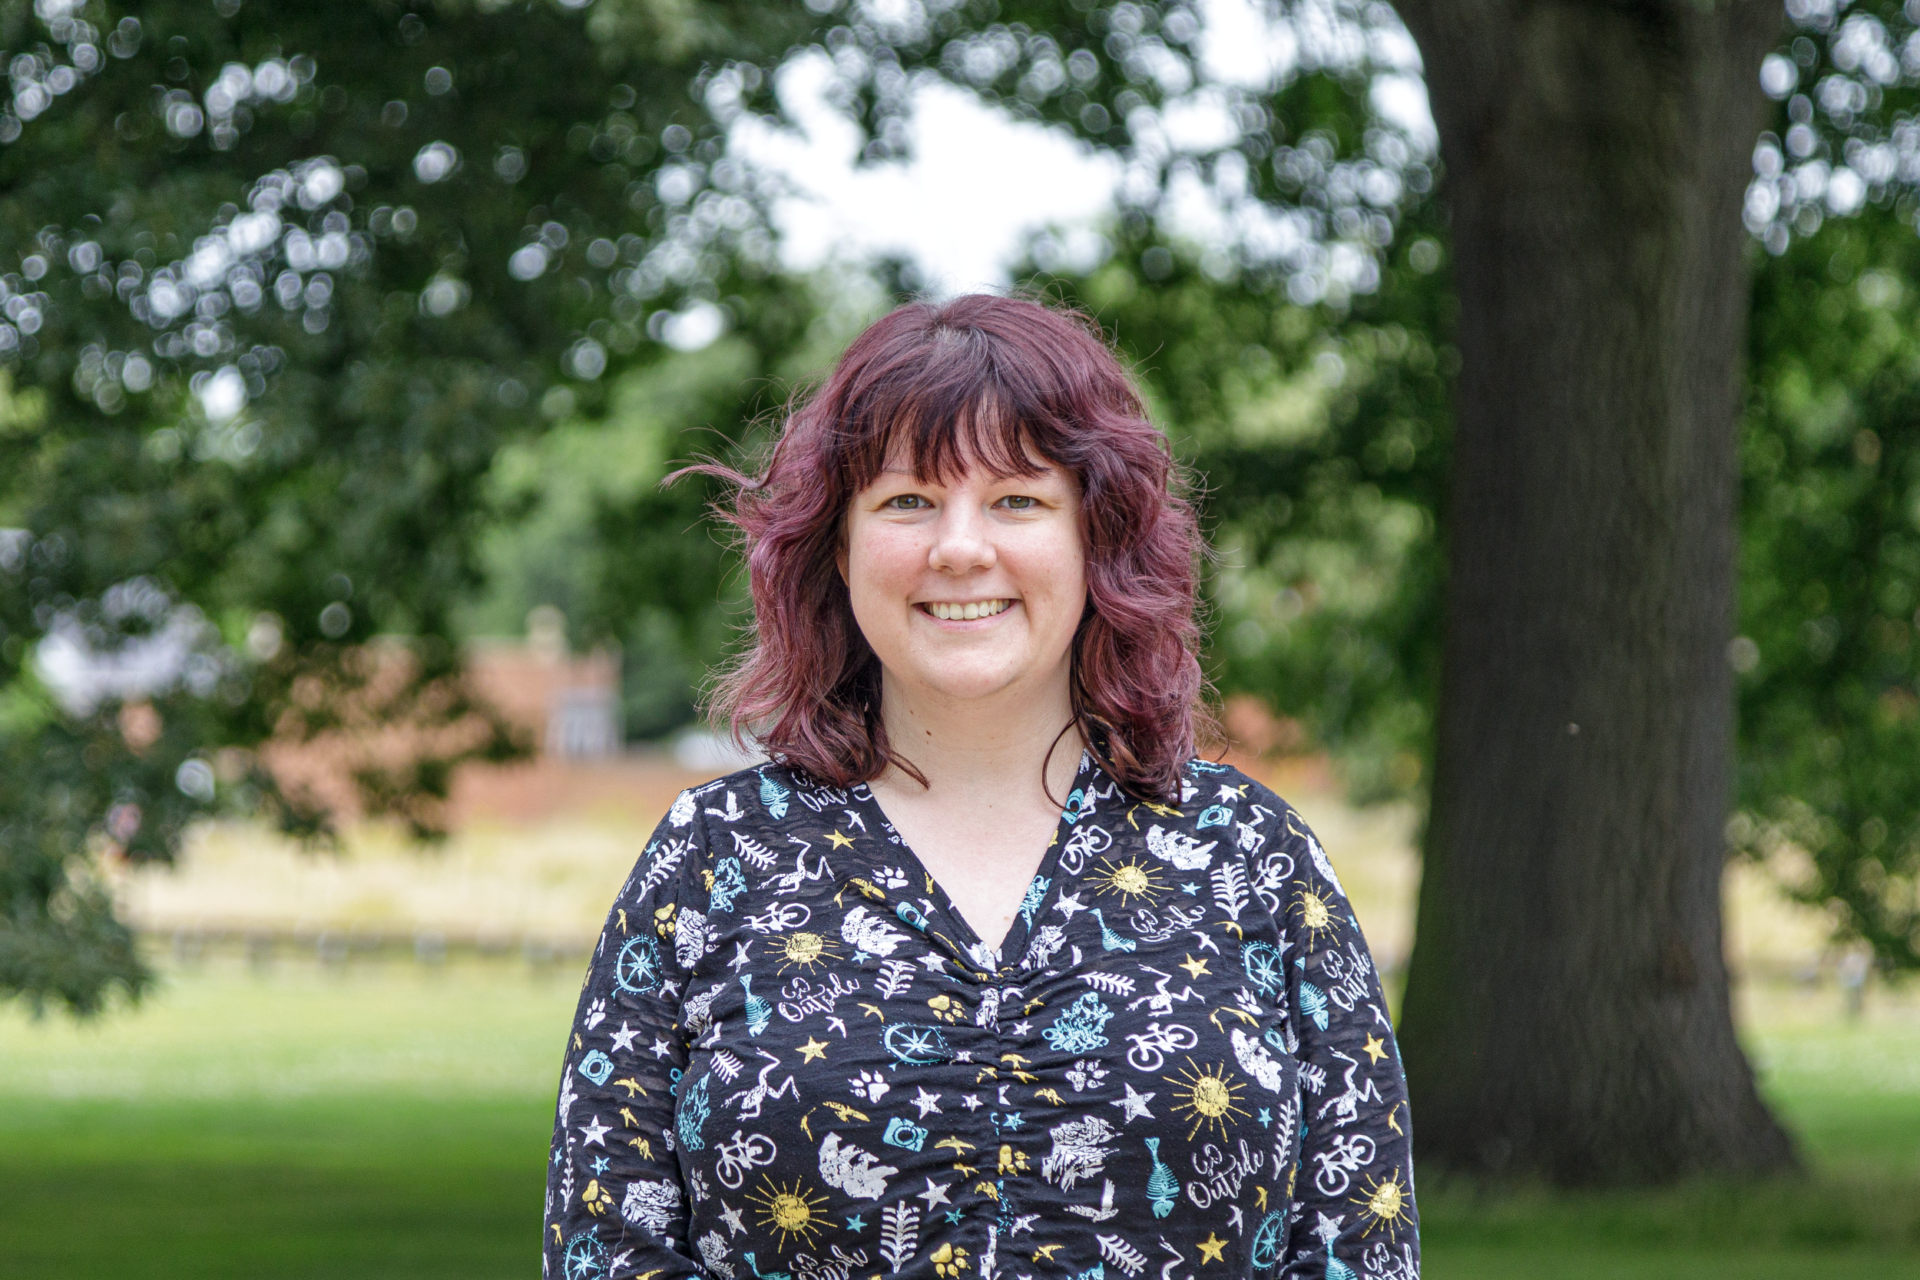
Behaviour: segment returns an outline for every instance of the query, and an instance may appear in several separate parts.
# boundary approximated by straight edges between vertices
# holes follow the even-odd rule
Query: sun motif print
[[[1418,1280],[1418,1245],[1405,1084],[1377,975],[1332,863],[1296,812],[1260,784],[1228,766],[1190,761],[1177,805],[1139,802],[1083,756],[1057,829],[1004,940],[979,939],[901,839],[865,786],[839,790],[772,763],[680,794],[622,887],[594,953],[564,1058],[545,1203],[545,1274],[552,1280],[879,1280],[1234,1280]]]

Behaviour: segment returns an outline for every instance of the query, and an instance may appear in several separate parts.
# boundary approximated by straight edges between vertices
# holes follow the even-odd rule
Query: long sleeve
[[[656,1280],[704,1275],[690,1255],[682,1170],[674,1132],[676,1091],[689,1059],[689,1034],[681,1015],[692,970],[705,951],[708,855],[704,821],[695,792],[683,793],[660,824],[615,901],[595,948],[566,1047],[549,1165],[545,1212],[543,1274],[555,1280],[616,1279],[653,1272]]]
[[[1418,1225],[1413,1195],[1410,1117],[1404,1075],[1377,973],[1341,884],[1320,845],[1296,813],[1283,809],[1283,852],[1293,862],[1282,906],[1291,1019],[1301,1076],[1301,1146],[1296,1170],[1288,1245],[1280,1275],[1287,1280],[1417,1280],[1419,1269]]]

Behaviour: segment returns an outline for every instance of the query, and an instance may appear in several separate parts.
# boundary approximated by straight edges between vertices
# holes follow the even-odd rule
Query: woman
[[[1192,757],[1202,689],[1194,614],[1199,537],[1192,509],[1174,493],[1168,452],[1118,363],[1085,321],[1025,301],[974,296],[896,309],[852,344],[819,394],[792,415],[762,476],[720,472],[738,487],[730,516],[744,533],[757,622],[754,648],[721,685],[718,710],[754,733],[773,761],[681,794],[621,891],[595,952],[564,1064],[547,1199],[547,1274],[568,1278],[863,1280],[895,1272],[931,1280],[1358,1275],[1413,1280],[1418,1260],[1405,1088],[1377,978],[1332,866],[1294,811],[1246,774]]]

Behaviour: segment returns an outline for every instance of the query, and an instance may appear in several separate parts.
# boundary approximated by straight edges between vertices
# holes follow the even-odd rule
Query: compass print
[[[564,1255],[564,1270],[565,1280],[597,1280],[607,1274],[607,1248],[590,1229],[573,1237],[567,1244]]]
[[[643,935],[632,938],[623,947],[616,963],[615,980],[620,989],[630,994],[651,995],[657,990],[662,980],[661,965],[658,945],[652,937]]]
[[[948,1061],[952,1054],[939,1027],[900,1023],[888,1026],[883,1039],[884,1046],[902,1065],[923,1066]]]

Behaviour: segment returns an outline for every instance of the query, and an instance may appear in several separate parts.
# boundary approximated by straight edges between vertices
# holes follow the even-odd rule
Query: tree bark
[[[1778,0],[1409,0],[1400,7],[1422,51],[1446,169],[1460,312],[1446,640],[1431,818],[1402,1036],[1421,1157],[1434,1167],[1571,1184],[1655,1182],[1698,1172],[1760,1172],[1792,1166],[1792,1143],[1761,1101],[1733,1029],[1721,934],[1722,829],[1731,795],[1733,687],[1725,651],[1734,624],[1736,437],[1750,280],[1740,209],[1751,149],[1765,116],[1756,71],[1782,24]]]

